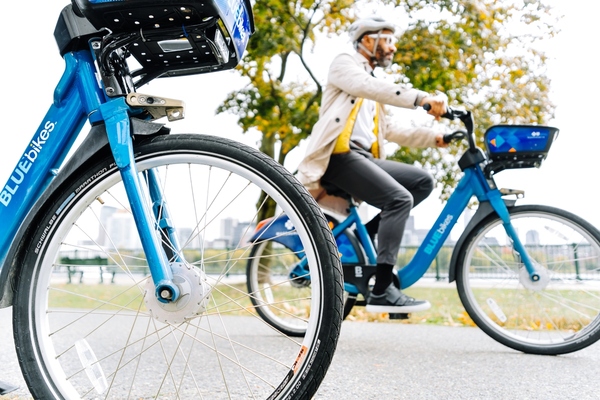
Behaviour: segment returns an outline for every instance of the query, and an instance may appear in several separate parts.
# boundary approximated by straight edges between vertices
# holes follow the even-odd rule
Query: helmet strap
[[[375,65],[379,65],[378,64],[376,57],[377,46],[378,46],[380,38],[379,36],[381,32],[381,31],[377,32],[377,37],[375,40],[374,46],[372,51],[362,44],[362,37],[360,41],[356,42],[356,46],[355,47],[357,50],[360,49],[364,51],[369,57],[370,61]]]

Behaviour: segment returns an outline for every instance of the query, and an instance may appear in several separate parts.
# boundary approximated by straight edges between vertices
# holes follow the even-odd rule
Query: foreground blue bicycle
[[[446,141],[467,139],[469,146],[458,162],[464,174],[433,226],[409,263],[397,271],[398,285],[407,289],[422,277],[434,260],[458,219],[473,197],[477,199],[479,207],[456,244],[450,261],[449,280],[456,283],[460,298],[471,319],[492,338],[509,347],[528,353],[553,355],[576,351],[592,344],[600,338],[600,232],[586,221],[564,210],[542,205],[515,206],[516,198],[522,197],[523,191],[497,188],[493,176],[505,169],[539,167],[547,154],[559,130],[550,127],[501,125],[492,127],[485,134],[486,153],[477,147],[473,133],[473,117],[469,111],[449,110],[447,118],[461,120],[466,128],[445,136]],[[285,334],[302,336],[306,325],[296,317],[310,288],[309,268],[304,259],[303,247],[294,234],[287,231],[287,218],[283,216],[258,227],[254,237],[257,241],[247,264],[248,289],[263,318]],[[355,305],[365,305],[376,266],[375,247],[357,212],[356,204],[347,194],[331,191],[343,204],[341,215],[330,213],[329,219],[342,259],[346,292],[344,319]],[[403,319],[406,315],[391,315]],[[334,209],[331,203],[324,208]]]
[[[210,135],[170,134],[168,127],[153,121],[164,117],[171,121],[183,118],[183,102],[136,92],[138,88],[156,78],[206,73],[234,68],[239,61],[254,30],[250,1],[75,0],[61,11],[54,35],[67,67],[56,88],[53,103],[0,194],[1,246],[0,307],[13,306],[13,329],[20,366],[31,393],[35,399],[247,398],[306,399],[314,395],[331,361],[342,319],[343,284],[339,257],[326,220],[308,192],[283,167],[255,149]],[[275,330],[258,316],[242,281],[235,278],[235,272],[243,271],[253,243],[248,244],[243,231],[224,240],[220,228],[240,219],[252,226],[265,206],[276,216],[285,214],[294,235],[304,248],[312,286],[302,318],[307,326],[305,338],[295,341]],[[71,155],[70,150],[87,120],[93,128]],[[114,284],[103,283],[103,273],[111,273]]]

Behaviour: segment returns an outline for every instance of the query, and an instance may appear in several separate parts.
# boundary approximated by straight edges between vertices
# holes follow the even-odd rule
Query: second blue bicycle
[[[600,338],[600,232],[586,221],[564,210],[542,205],[515,206],[516,199],[522,197],[524,191],[497,188],[493,176],[505,169],[540,167],[559,131],[553,127],[500,125],[489,128],[485,135],[486,152],[477,147],[473,133],[473,117],[469,111],[449,110],[447,118],[461,120],[466,128],[445,136],[447,142],[466,138],[470,146],[457,163],[464,173],[447,203],[410,262],[397,271],[398,283],[403,289],[413,285],[424,275],[447,239],[453,227],[474,196],[478,200],[479,207],[455,246],[449,265],[449,281],[455,282],[461,300],[471,319],[492,338],[509,347],[528,353],[554,355],[576,351],[592,344]],[[288,233],[286,216],[259,224],[253,239],[254,247],[247,265],[248,289],[259,313],[268,322],[286,334],[301,336],[306,325],[303,315],[305,291],[311,285],[302,247],[293,234]],[[343,264],[346,295],[344,317],[348,315],[355,305],[364,305],[369,294],[376,265],[376,249],[359,217],[355,202],[345,193],[329,193],[342,196],[344,216],[328,216]],[[391,315],[396,319],[406,315]]]

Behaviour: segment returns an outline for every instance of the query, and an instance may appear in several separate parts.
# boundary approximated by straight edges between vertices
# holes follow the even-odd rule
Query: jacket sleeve
[[[394,106],[413,109],[419,105],[424,97],[428,96],[428,93],[402,85],[395,84],[372,76],[349,54],[339,54],[334,60],[329,70],[328,79],[328,83],[353,96],[373,100],[377,102]]]
[[[419,148],[436,147],[436,137],[439,133],[430,128],[424,127],[396,127],[392,128],[386,129],[385,140],[396,143],[402,146],[414,148]]]

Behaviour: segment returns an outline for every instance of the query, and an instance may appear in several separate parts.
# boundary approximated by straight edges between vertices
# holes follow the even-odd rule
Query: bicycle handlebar
[[[474,131],[474,123],[472,113],[467,110],[458,109],[450,107],[447,107],[446,112],[440,117],[452,120],[459,119],[465,127],[467,131],[458,130],[450,134],[445,134],[443,138],[445,143],[449,143],[453,140],[462,139],[466,137],[468,140],[470,152],[476,152],[477,150],[475,138],[473,133]],[[424,110],[428,111],[432,108],[430,104],[426,103],[423,107]]]
[[[454,140],[461,140],[467,137],[467,132],[463,130],[456,130],[455,132],[449,133],[443,135],[443,139],[444,143],[449,143],[453,141]]]

